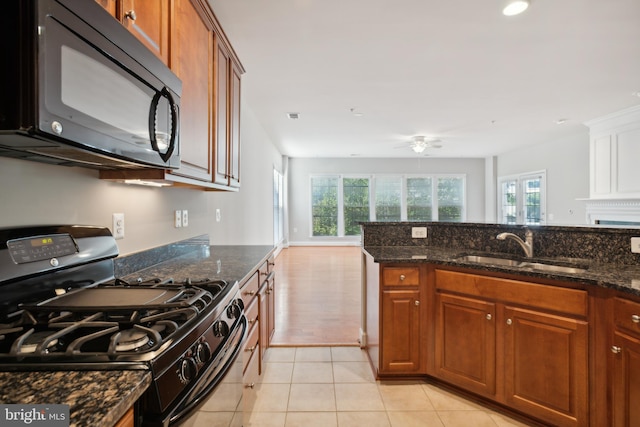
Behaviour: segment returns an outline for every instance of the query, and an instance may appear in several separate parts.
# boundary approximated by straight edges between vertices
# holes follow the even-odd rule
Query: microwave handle
[[[169,160],[175,148],[178,124],[178,114],[177,107],[173,98],[168,89],[165,86],[161,91],[157,92],[154,96],[151,103],[149,115],[149,126],[150,140],[153,150],[157,152],[165,163]],[[169,103],[171,111],[171,132],[167,149],[165,153],[160,152],[156,136],[156,121],[155,117],[158,104],[161,97],[165,97]]]

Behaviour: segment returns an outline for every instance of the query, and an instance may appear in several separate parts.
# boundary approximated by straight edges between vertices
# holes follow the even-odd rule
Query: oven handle
[[[239,333],[241,337],[232,351],[231,356],[227,358],[220,370],[207,386],[203,389],[184,406],[180,405],[168,414],[168,425],[172,425],[176,424],[184,418],[190,416],[197,407],[202,404],[213,390],[225,377],[229,371],[229,369],[235,362],[240,353],[246,337],[247,327],[247,320],[243,313],[239,321],[239,326],[243,329]],[[202,376],[203,378],[207,377],[209,369],[213,368],[214,370],[220,366],[210,365]],[[167,425],[166,420],[162,425]]]

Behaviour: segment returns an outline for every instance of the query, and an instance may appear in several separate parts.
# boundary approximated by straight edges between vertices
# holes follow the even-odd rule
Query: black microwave
[[[180,166],[179,111],[182,82],[171,70],[94,0],[3,0],[0,18],[0,86],[0,155],[49,163],[104,169],[159,167],[173,170]]]

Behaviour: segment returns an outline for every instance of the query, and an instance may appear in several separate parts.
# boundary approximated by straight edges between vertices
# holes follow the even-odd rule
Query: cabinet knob
[[[612,353],[617,354],[621,353],[622,350],[621,347],[613,345],[611,348]]]
[[[255,291],[247,291],[243,292],[244,295],[248,295],[251,296],[255,295]]]
[[[252,346],[254,347],[249,347],[244,350],[247,352],[253,353],[256,348],[256,346]]]
[[[417,300],[414,302],[415,306],[419,306],[420,304],[420,302],[421,301]]]
[[[399,276],[399,278],[402,282],[403,281],[405,280],[406,276],[402,274]]]
[[[137,16],[134,10],[130,10],[126,12],[124,16],[126,16],[124,17],[133,21],[135,21],[137,17]]]
[[[631,318],[632,322],[636,323],[640,323],[640,315],[637,315],[635,314],[631,316]]]
[[[485,314],[487,315],[485,316],[487,320],[492,320],[492,314],[488,313],[489,314]]]
[[[248,388],[253,389],[255,387],[255,383],[251,382],[253,383],[245,384],[245,388]]]
[[[512,319],[507,319],[506,321],[507,325],[512,325],[513,321],[512,323]]]

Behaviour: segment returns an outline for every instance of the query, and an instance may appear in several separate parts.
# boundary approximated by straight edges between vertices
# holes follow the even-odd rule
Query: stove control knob
[[[216,321],[213,325],[213,332],[216,337],[226,337],[229,333],[229,327],[226,322],[222,321]]]
[[[197,363],[201,364],[205,363],[210,359],[211,355],[211,350],[209,344],[206,342],[202,342],[197,345],[194,353],[195,355],[195,359]]]
[[[227,309],[227,316],[233,319],[236,319],[240,317],[242,313],[242,307],[235,301],[229,305]]]
[[[181,360],[178,373],[179,379],[184,384],[190,383],[189,382],[194,379],[197,373],[197,365],[195,361],[192,357],[186,357]]]

